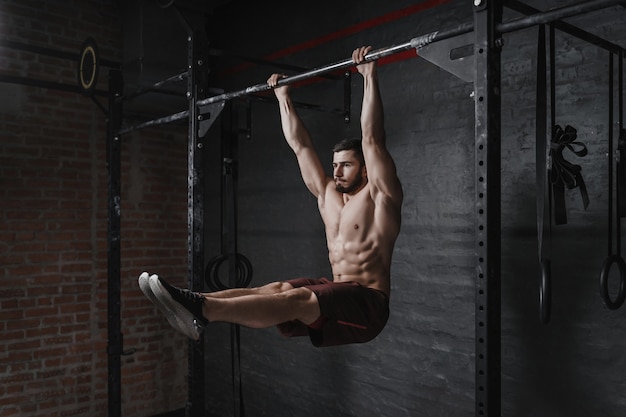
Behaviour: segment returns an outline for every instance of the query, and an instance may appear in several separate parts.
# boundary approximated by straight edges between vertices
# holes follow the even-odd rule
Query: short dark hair
[[[332,147],[333,152],[337,152],[349,150],[353,150],[357,158],[363,166],[365,164],[362,147],[362,143],[360,139],[350,139],[346,138],[335,144],[333,148]]]

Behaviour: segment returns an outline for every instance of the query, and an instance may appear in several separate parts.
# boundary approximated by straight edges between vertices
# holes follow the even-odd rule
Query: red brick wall
[[[0,294],[0,416],[107,416],[107,212],[106,115],[89,99],[77,93],[0,82]],[[123,357],[122,398],[123,416],[148,416],[183,407],[186,398],[187,340],[175,333],[136,287],[136,278],[145,269],[172,277],[174,282],[184,284],[187,266],[186,151],[186,130],[183,125],[142,132],[123,136],[122,229],[122,327],[126,350],[136,348],[135,355]],[[102,58],[118,61],[121,56],[121,25],[115,0],[59,1],[10,0],[0,3],[0,29],[3,39],[77,53],[88,35],[97,41]],[[76,62],[0,47],[0,75],[18,76],[72,85],[76,83]],[[106,89],[107,70],[101,70],[99,88]],[[98,98],[106,107],[106,98]]]

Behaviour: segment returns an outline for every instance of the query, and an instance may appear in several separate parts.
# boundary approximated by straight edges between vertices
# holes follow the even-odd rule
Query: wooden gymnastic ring
[[[619,308],[624,302],[626,298],[625,285],[624,285],[626,278],[626,263],[620,255],[614,254],[608,256],[603,263],[600,275],[600,293],[603,301],[607,308],[614,310]],[[615,262],[618,265],[620,272],[619,288],[618,293],[614,301],[610,297],[608,288],[609,274],[611,267]]]
[[[92,93],[96,88],[99,70],[99,63],[98,48],[94,39],[89,36],[84,42],[81,49],[77,74],[78,82],[79,86],[84,93]]]

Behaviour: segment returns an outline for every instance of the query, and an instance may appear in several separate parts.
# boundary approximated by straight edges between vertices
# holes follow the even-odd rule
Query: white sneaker
[[[158,297],[155,294],[150,283],[153,277],[157,283],[159,278],[155,275],[149,276],[148,272],[143,272],[138,278],[139,287],[146,297],[152,301],[166,318],[172,327],[186,336],[194,340],[199,340],[200,334],[202,327],[197,324],[192,315],[189,325],[182,320],[187,320],[187,317],[182,317],[170,308]]]

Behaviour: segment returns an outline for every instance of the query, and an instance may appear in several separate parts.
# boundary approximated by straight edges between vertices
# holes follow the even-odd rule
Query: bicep
[[[373,143],[368,144],[364,143],[363,150],[367,170],[368,180],[373,200],[377,201],[377,195],[381,193],[399,206],[401,204],[403,196],[401,184],[397,174],[395,163],[391,155],[383,144]]]

